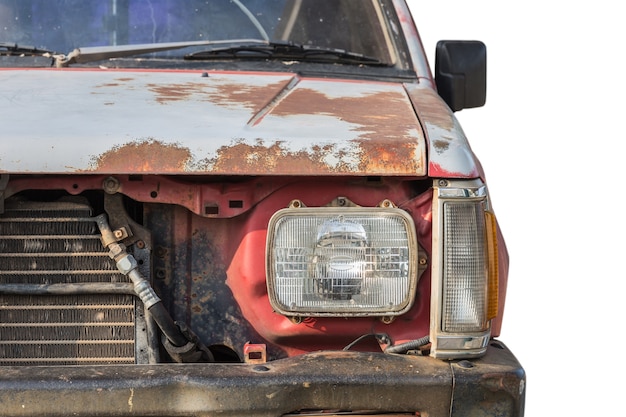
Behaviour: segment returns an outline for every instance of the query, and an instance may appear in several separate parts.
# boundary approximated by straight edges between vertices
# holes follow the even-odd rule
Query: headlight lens
[[[356,316],[363,315],[390,316],[402,314],[412,306],[418,273],[416,268],[418,253],[415,229],[412,219],[405,211],[396,208],[326,207],[322,208],[290,208],[281,210],[272,217],[268,229],[267,256],[267,280],[270,302],[277,312],[290,316]]]

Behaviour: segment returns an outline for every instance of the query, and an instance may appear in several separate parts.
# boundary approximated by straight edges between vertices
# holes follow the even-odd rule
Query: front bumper
[[[262,364],[172,364],[125,366],[19,367],[3,367],[0,372],[0,416],[117,416],[126,415],[149,416],[281,416],[300,410],[327,412],[324,416],[334,415],[331,411],[390,413],[401,415],[456,416],[523,416],[526,377],[521,366],[505,345],[493,340],[484,357],[474,360],[448,362],[426,357],[417,356],[345,352],[319,352]]]

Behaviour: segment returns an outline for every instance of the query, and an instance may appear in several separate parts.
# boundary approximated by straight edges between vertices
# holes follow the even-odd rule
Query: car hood
[[[0,137],[0,171],[7,173],[71,173],[144,174],[155,173],[237,175],[426,175],[428,168],[426,157],[426,139],[414,109],[414,101],[404,85],[397,83],[310,78],[284,73],[262,73],[179,71],[135,71],[95,69],[39,69],[35,70],[2,70],[3,87],[0,93],[0,111],[4,121]]]

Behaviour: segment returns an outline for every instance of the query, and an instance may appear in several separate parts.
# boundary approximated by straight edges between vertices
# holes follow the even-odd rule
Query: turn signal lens
[[[487,278],[488,261],[486,241],[486,227],[484,207],[482,201],[448,201],[443,204],[444,230],[443,259],[443,285],[442,328],[443,332],[475,332],[484,330],[488,328],[487,317]]]
[[[487,319],[490,320],[497,316],[499,304],[499,277],[498,254],[496,217],[492,212],[485,212],[486,222],[487,241],[488,263],[488,296]]]

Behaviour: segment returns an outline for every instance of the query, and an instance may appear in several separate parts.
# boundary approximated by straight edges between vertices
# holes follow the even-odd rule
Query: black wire
[[[424,337],[404,343],[387,347],[384,351],[386,353],[405,353],[410,350],[415,349],[430,343],[429,335]]]
[[[365,334],[359,337],[349,344],[343,348],[343,351],[347,351],[349,350],[355,345],[361,341],[369,337],[374,337],[377,341],[379,343],[388,343],[389,339],[388,335],[384,333],[368,333],[370,334]]]

